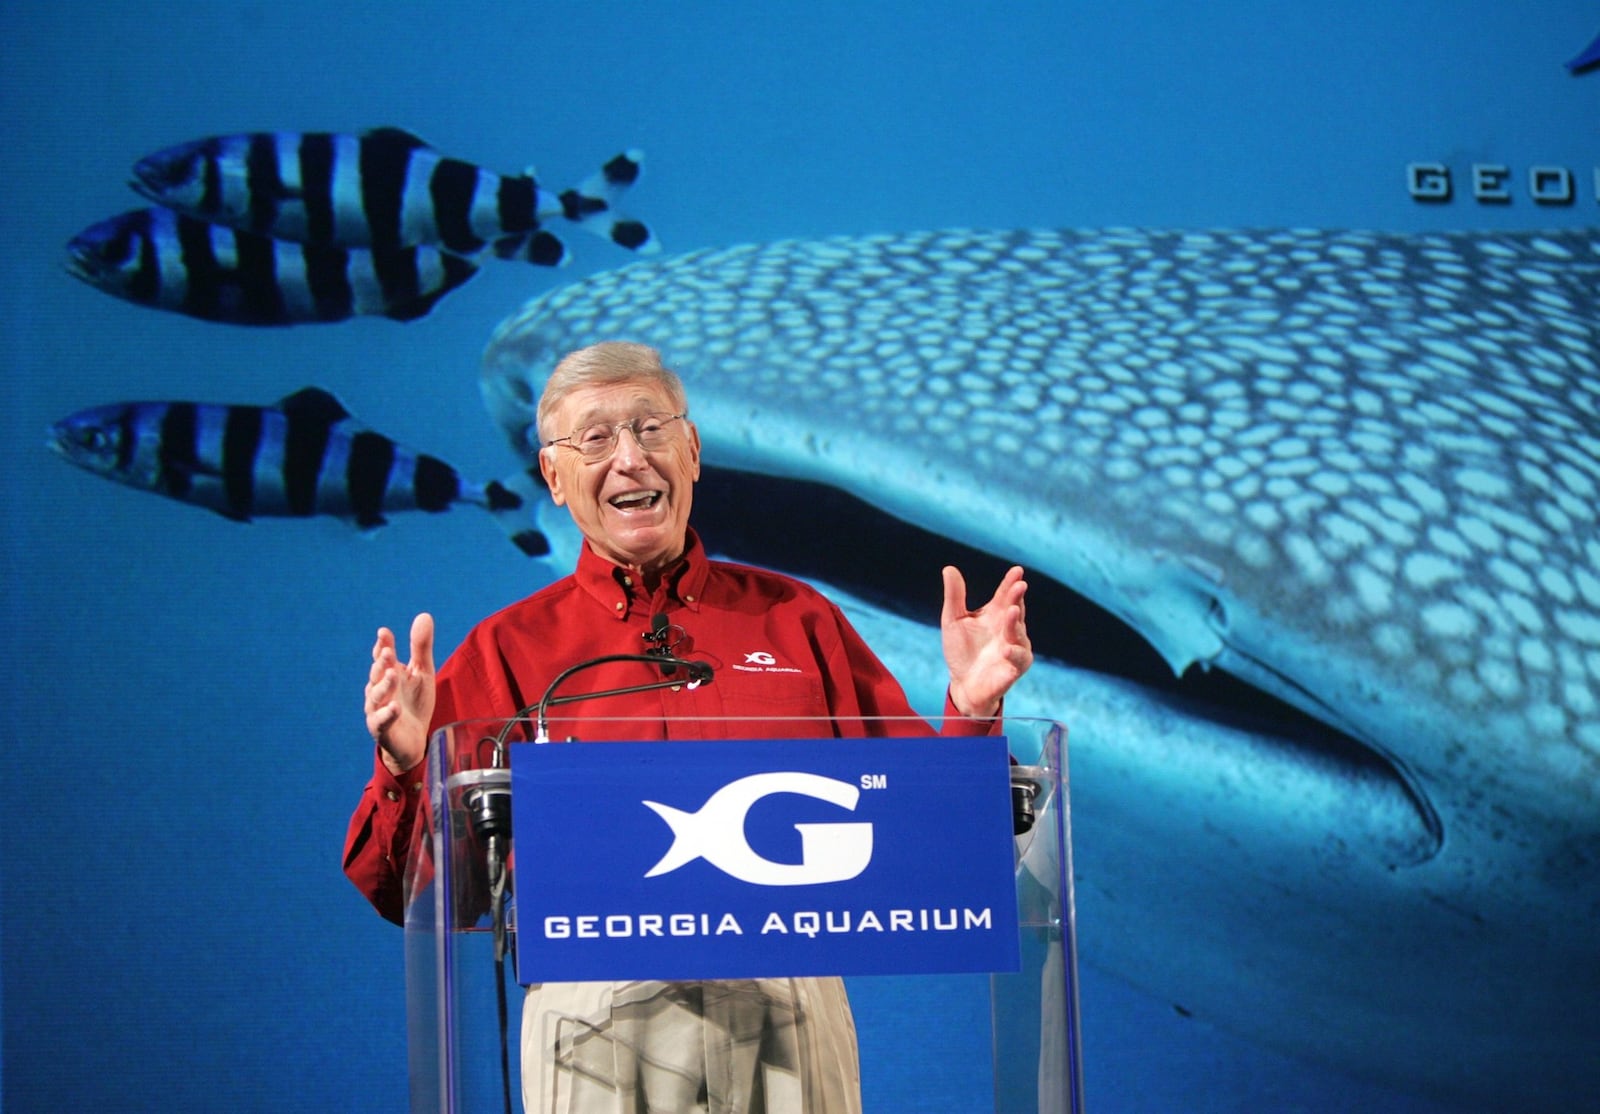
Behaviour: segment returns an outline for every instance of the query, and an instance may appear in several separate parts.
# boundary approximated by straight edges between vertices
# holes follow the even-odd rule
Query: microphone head
[[[652,616],[650,630],[642,634],[642,638],[647,642],[652,643],[658,650],[667,639],[667,630],[670,624],[667,616],[663,613],[657,613]]]
[[[651,617],[651,629],[642,634],[643,640],[650,645],[646,653],[663,659],[660,669],[663,676],[671,676],[676,672],[677,666],[672,652],[676,644],[672,637],[672,628],[667,616],[658,612]]]

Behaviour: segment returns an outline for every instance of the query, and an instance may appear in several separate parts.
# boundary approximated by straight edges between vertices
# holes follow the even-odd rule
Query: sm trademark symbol
[[[862,774],[859,780],[860,787],[864,790],[887,789],[887,774]]]

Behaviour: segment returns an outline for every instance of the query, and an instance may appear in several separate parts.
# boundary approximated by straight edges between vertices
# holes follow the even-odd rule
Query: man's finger
[[[433,651],[434,629],[433,619],[429,613],[418,613],[413,622],[410,633],[411,650],[410,665],[424,673],[431,675],[434,671]]]
[[[966,585],[962,573],[955,566],[945,566],[942,571],[944,591],[944,598],[941,616],[941,625],[952,623],[962,618],[967,614],[966,597]]]

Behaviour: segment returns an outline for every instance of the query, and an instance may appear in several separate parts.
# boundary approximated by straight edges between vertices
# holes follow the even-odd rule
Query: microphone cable
[[[607,655],[582,661],[562,671],[552,680],[539,701],[517,710],[494,737],[490,770],[504,771],[506,776],[472,786],[463,794],[462,803],[468,809],[473,832],[484,841],[489,889],[504,1112],[512,1114],[509,1062],[509,1012],[505,979],[505,959],[509,949],[505,907],[508,872],[508,851],[511,833],[510,782],[507,740],[514,725],[532,713],[537,714],[535,743],[548,743],[548,708],[566,703],[671,688],[694,689],[713,680],[713,669],[708,663],[671,656],[664,647],[641,654]],[[604,664],[633,661],[659,666],[668,679],[557,698],[556,689],[576,673]],[[662,646],[667,630],[666,616],[657,614],[644,638]],[[686,672],[687,681],[673,676],[680,667]]]

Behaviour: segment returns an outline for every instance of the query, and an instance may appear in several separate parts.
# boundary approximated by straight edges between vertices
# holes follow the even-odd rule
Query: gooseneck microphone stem
[[[708,663],[658,654],[617,654],[588,659],[569,667],[554,678],[539,701],[519,709],[505,724],[495,738],[493,766],[499,768],[506,766],[506,740],[517,721],[536,713],[535,743],[550,742],[548,731],[548,709],[568,703],[650,691],[667,688],[685,688],[690,690],[713,681],[713,669]],[[571,676],[593,667],[615,662],[635,662],[683,668],[687,675],[687,681],[681,678],[668,679],[588,693],[554,696],[555,691]]]
[[[646,654],[608,655],[580,662],[557,674],[536,704],[525,706],[508,719],[493,740],[493,753],[490,769],[457,774],[456,778],[474,777],[462,800],[469,813],[473,831],[484,841],[492,923],[500,1041],[502,1088],[506,1114],[511,1112],[508,1040],[508,1015],[505,986],[504,963],[508,948],[505,900],[508,878],[507,863],[511,831],[510,784],[507,740],[514,725],[531,713],[537,712],[535,743],[548,743],[548,708],[562,704],[669,688],[692,690],[712,680],[713,670],[708,663],[673,657],[659,651]],[[555,696],[556,689],[574,674],[593,667],[614,662],[639,662],[660,666],[664,674],[684,669],[688,680],[672,677],[647,683],[561,697]]]
[[[586,699],[593,699],[651,691],[666,688],[685,688],[692,690],[712,680],[712,669],[708,664],[659,654],[646,655],[610,655],[582,662],[564,671],[553,680],[537,707],[536,735],[535,742],[549,742],[547,708]],[[625,661],[635,661],[664,666],[681,667],[687,671],[688,683],[681,679],[668,679],[596,692],[557,697],[552,694],[567,679],[578,672],[597,665]]]
[[[463,795],[463,802],[470,811],[473,830],[484,841],[492,857],[497,853],[502,857],[500,863],[489,862],[491,873],[502,864],[510,834],[510,786],[507,740],[513,726],[532,712],[537,712],[536,743],[549,743],[548,712],[549,707],[580,701],[671,688],[694,689],[713,680],[713,669],[708,663],[656,654],[641,655],[619,654],[588,659],[568,668],[556,676],[537,703],[520,708],[503,726],[494,738],[491,764],[487,770],[473,771],[473,783]],[[615,662],[638,662],[684,669],[688,679],[666,679],[594,692],[559,697],[554,695],[557,688],[575,673],[600,665]]]

